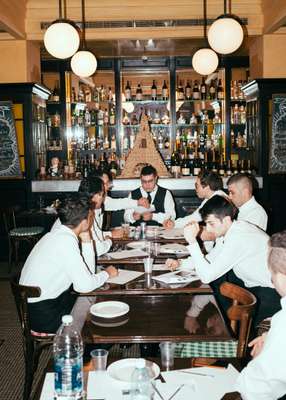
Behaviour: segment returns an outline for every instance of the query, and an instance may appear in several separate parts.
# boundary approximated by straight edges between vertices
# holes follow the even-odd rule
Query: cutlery
[[[178,372],[194,375],[203,376],[211,377],[213,378],[216,376],[209,374],[201,373],[197,372],[185,371],[182,370]]]
[[[152,381],[151,384],[153,388],[160,398],[161,400],[165,400],[161,393],[160,392],[154,384]]]
[[[173,395],[170,396],[168,400],[170,400],[174,398],[177,394],[184,386],[184,384],[181,384],[178,388],[173,394]]]

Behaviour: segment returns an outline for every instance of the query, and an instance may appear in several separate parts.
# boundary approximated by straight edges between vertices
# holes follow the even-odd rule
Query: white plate
[[[99,321],[91,319],[91,321],[94,325],[102,327],[116,327],[121,326],[125,324],[129,321],[129,318],[128,318],[118,322],[106,322],[106,323]]]
[[[170,230],[165,230],[162,232],[161,233],[161,237],[165,238],[166,239],[184,239],[183,228],[174,228]]]
[[[160,249],[160,253],[179,254],[189,254],[188,249],[183,245],[175,243],[169,243],[171,244],[161,245]]]
[[[136,366],[136,363],[138,359],[134,358],[123,359],[115,362],[108,366],[107,371],[110,377],[114,379],[123,383],[130,383],[132,374]],[[158,365],[153,362],[146,360],[146,366],[148,370],[150,378],[153,379],[157,378],[160,373],[160,369]]]
[[[127,248],[136,249],[145,249],[146,247],[146,241],[133,241],[135,242],[131,242],[126,245]]]
[[[90,307],[90,313],[94,315],[95,316],[103,318],[113,318],[121,316],[127,314],[129,311],[129,305],[123,302],[115,301],[104,301],[95,304]]]

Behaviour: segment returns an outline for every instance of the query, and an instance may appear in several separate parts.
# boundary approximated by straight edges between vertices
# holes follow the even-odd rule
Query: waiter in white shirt
[[[74,291],[86,293],[91,291],[102,285],[110,276],[117,276],[117,270],[113,267],[107,267],[105,271],[95,274],[95,257],[93,245],[89,232],[93,222],[93,206],[88,197],[78,197],[78,199],[67,200],[62,203],[58,211],[61,225],[41,238],[28,257],[22,270],[20,280],[20,284],[28,286],[35,286],[40,287],[41,291],[40,297],[28,299],[28,303],[31,327],[35,331],[53,333],[57,330],[61,322],[62,315],[69,314],[76,299],[69,291],[72,284]],[[79,240],[81,240],[82,251],[80,251]]]
[[[141,186],[130,193],[128,197],[136,201],[142,197],[146,197],[151,207],[153,207],[154,211],[146,209],[142,214],[137,212],[136,209],[129,209],[125,211],[124,218],[125,221],[134,225],[135,226],[140,225],[141,222],[146,222],[147,225],[162,225],[165,220],[170,219],[175,219],[176,215],[175,208],[175,204],[171,193],[166,189],[158,185],[157,184],[158,177],[156,169],[152,165],[148,165],[142,168],[140,176],[141,180]]]
[[[246,174],[235,174],[229,178],[227,183],[229,194],[230,199],[239,210],[237,220],[242,220],[247,221],[257,226],[266,232],[268,218],[267,214],[263,207],[256,201],[253,195],[253,180]]]
[[[249,343],[249,347],[253,347],[251,354],[254,358],[240,374],[236,383],[235,388],[241,395],[244,400],[272,400],[280,398],[286,394],[286,377],[285,370],[286,348],[285,344],[286,328],[286,231],[274,234],[270,239],[270,249],[268,262],[271,273],[273,283],[277,291],[281,296],[281,303],[282,309],[273,316],[271,322],[271,327],[268,333],[261,336]]]
[[[199,246],[196,238],[199,232],[199,226],[197,222],[192,222],[184,228],[184,234],[186,239],[189,243],[188,249],[192,258],[192,262],[199,277],[203,283],[210,283],[217,297],[220,304],[226,312],[229,305],[224,296],[219,295],[219,286],[223,279],[247,288],[257,297],[257,309],[255,317],[255,323],[259,323],[263,319],[271,316],[281,308],[280,303],[280,297],[274,289],[271,280],[271,276],[267,266],[268,246],[268,242],[269,238],[267,234],[254,225],[244,221],[235,221],[237,210],[235,206],[225,198],[221,196],[213,196],[200,210],[201,215],[206,225],[206,230],[214,234],[216,238],[222,238],[208,255],[204,256]]]

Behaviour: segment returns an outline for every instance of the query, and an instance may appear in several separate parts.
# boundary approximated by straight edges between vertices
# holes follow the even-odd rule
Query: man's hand
[[[201,240],[206,241],[215,241],[215,235],[212,233],[207,232],[205,227],[202,227],[199,235],[201,239]]]
[[[85,243],[87,242],[91,242],[92,238],[92,237],[89,230],[88,231],[82,232],[79,234],[79,236],[81,240],[81,242]]]
[[[134,212],[133,214],[133,218],[135,221],[140,220],[141,216],[141,214]]]
[[[168,219],[163,222],[163,227],[166,229],[172,229],[175,225],[174,221],[170,220],[172,219]]]
[[[175,259],[168,258],[165,263],[165,264],[171,271],[176,270],[179,266],[180,265],[179,260],[175,260]]]
[[[200,230],[199,224],[196,222],[192,221],[184,227],[184,236],[188,243],[192,244],[193,243],[196,241],[196,238]]]
[[[184,328],[190,332],[188,333],[195,334],[197,332],[200,327],[199,323],[198,322],[196,317],[188,316],[185,319],[184,324]]]
[[[105,270],[109,275],[109,277],[116,277],[118,275],[118,271],[115,267],[111,266],[108,266]]]
[[[253,347],[251,351],[251,356],[254,358],[260,354],[262,350],[267,336],[267,331],[260,336],[257,337],[250,342],[249,341],[248,347]]]
[[[111,233],[112,234],[112,238],[114,239],[118,239],[122,238],[124,233],[123,228],[119,227],[114,229],[113,229]]]
[[[153,214],[152,212],[146,212],[142,214],[143,220],[144,221],[148,221],[152,220]]]
[[[147,198],[142,197],[137,201],[137,205],[140,206],[141,206],[148,209],[150,206],[150,204]]]

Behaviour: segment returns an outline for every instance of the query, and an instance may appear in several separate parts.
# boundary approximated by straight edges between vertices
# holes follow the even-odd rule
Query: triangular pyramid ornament
[[[141,119],[139,132],[136,137],[133,149],[129,153],[126,160],[125,166],[119,178],[129,178],[140,177],[141,170],[144,166],[148,165],[152,165],[157,171],[158,177],[170,177],[171,175],[163,161],[162,157],[156,147],[149,127],[147,115],[143,114]]]

